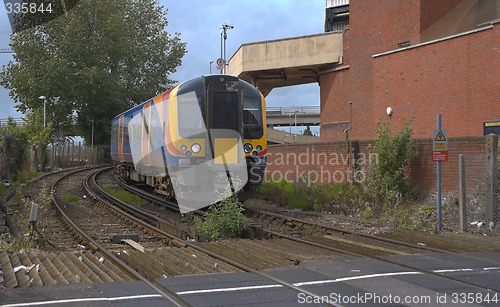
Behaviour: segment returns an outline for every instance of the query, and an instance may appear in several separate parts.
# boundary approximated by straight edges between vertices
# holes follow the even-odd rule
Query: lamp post
[[[44,101],[44,128],[46,128],[46,98],[45,96],[41,96],[37,98],[44,100],[42,101]]]
[[[234,29],[234,26],[225,24],[223,24],[221,30],[222,28],[221,35],[221,57],[223,56],[224,63],[223,66],[223,72],[225,75],[226,71],[226,50],[227,30],[230,29]],[[221,72],[222,74],[222,69]]]
[[[94,130],[94,120],[91,120],[92,124],[91,142],[91,158],[93,162],[94,156],[93,150],[93,146]]]

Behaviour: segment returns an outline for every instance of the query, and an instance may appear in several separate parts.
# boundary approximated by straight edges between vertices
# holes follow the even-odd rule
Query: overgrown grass
[[[16,184],[23,183],[39,176],[42,173],[36,172],[34,172],[27,169],[25,169],[13,174],[12,174],[11,178],[14,183]]]
[[[79,201],[79,197],[75,195],[69,194],[67,195],[65,195],[62,197],[64,201],[74,203],[78,203]]]
[[[108,193],[122,201],[131,204],[135,206],[140,207],[147,205],[149,203],[148,201],[143,199],[137,195],[128,192],[124,190],[119,190],[117,191],[108,187],[104,187],[103,189]]]
[[[290,182],[282,180],[277,182],[271,181],[267,181],[262,184],[259,189],[260,194],[271,199],[281,206],[287,206],[300,209],[304,211],[310,210],[346,214],[354,212],[360,208],[360,204],[363,204],[366,197],[361,188],[357,186],[341,184],[329,185],[307,185],[303,183]]]
[[[404,201],[387,203],[382,211],[377,205],[379,200],[368,188],[357,185],[340,184],[328,185],[309,185],[301,183],[282,181],[267,181],[262,183],[259,189],[259,193],[263,196],[270,199],[279,206],[297,208],[306,211],[315,211],[356,216],[362,219],[390,223],[399,229],[423,230],[429,227],[429,218],[436,215],[435,205],[427,203],[418,202],[416,199],[405,199]]]

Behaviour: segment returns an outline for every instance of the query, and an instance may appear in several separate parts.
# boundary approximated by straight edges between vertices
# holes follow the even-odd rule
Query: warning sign
[[[448,139],[447,130],[445,129],[437,129],[433,130],[433,151],[447,151],[447,137]]]
[[[432,154],[432,161],[448,161],[448,151],[433,151]]]
[[[446,141],[446,139],[445,135],[444,135],[442,130],[439,130],[437,135],[434,140],[437,141]]]

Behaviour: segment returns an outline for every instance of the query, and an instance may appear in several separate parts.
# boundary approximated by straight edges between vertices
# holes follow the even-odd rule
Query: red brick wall
[[[346,167],[352,163],[353,152],[362,164],[360,168],[367,168],[371,160],[375,159],[375,156],[369,154],[374,141],[351,142],[350,154],[347,153],[344,142],[337,142],[299,145],[292,144],[268,146],[268,165],[266,170],[267,178],[275,180],[284,179],[291,181],[296,181],[301,177],[314,183],[345,183],[354,179],[348,172]],[[485,150],[485,136],[478,137],[463,137],[449,138],[448,144],[449,152],[449,161],[442,162],[442,188],[443,192],[458,190],[458,154],[473,155],[483,155]],[[415,150],[419,153],[410,165],[409,176],[411,183],[417,186],[421,195],[436,193],[436,162],[431,162],[432,139],[415,139]],[[360,172],[355,179],[362,182],[364,177]]]
[[[377,57],[374,62],[374,101],[372,121],[377,122],[381,116],[385,116],[386,108],[390,106],[394,112],[392,118],[398,131],[405,121],[411,120],[415,137],[429,137],[436,126],[436,114],[442,113],[442,129],[448,129],[448,136],[477,136],[483,134],[483,122],[500,118],[500,84],[497,79],[500,68],[500,24],[496,24],[493,29],[478,32]]]
[[[350,72],[347,66],[344,66],[344,69],[333,72],[331,71],[327,71],[321,72],[320,94],[321,100],[321,122],[322,124],[320,134],[322,142],[330,142],[345,139],[341,129],[348,129],[350,125],[350,109],[349,100],[345,100],[349,97],[350,89]]]
[[[443,117],[443,128],[448,129],[450,136],[478,136],[483,134],[482,122],[500,118],[500,84],[497,80],[500,69],[500,23],[495,24],[492,29],[461,36],[373,58],[372,55],[397,49],[399,43],[410,40],[413,46],[420,41],[420,32],[464,2],[460,0],[387,0],[375,1],[351,0],[350,5],[350,25],[344,36],[344,64],[350,68],[341,71],[327,70],[320,73],[320,96],[322,111],[321,142],[343,141],[344,137],[342,131],[350,120],[348,101],[353,103],[353,129],[348,138],[356,140],[369,140],[375,137],[376,124],[381,117],[386,117],[386,108],[390,106],[394,111],[393,120],[398,130],[405,121],[412,120],[415,137],[429,137],[436,124],[436,114],[441,113]]]
[[[325,111],[340,110],[327,112],[322,117],[322,123],[329,123],[328,127],[323,127],[321,137],[323,141],[337,140],[338,132],[330,123],[339,121],[349,121],[349,116],[344,113],[347,102],[353,101],[353,129],[351,133],[351,139],[369,140],[373,138],[376,125],[371,119],[373,115],[373,61],[372,54],[390,50],[396,49],[401,42],[410,41],[414,44],[419,41],[420,26],[419,22],[420,10],[420,0],[408,0],[404,1],[394,0],[375,1],[353,0],[350,3],[350,22],[349,29],[344,35],[344,63],[349,65],[349,72],[342,71],[341,75],[349,75],[347,80],[342,76],[340,82],[330,74],[340,74],[333,72],[320,75],[320,87],[326,86],[327,90],[321,92],[320,99]],[[348,90],[337,91],[343,84],[348,84]],[[331,82],[341,83],[333,86],[327,85]],[[332,92],[338,99],[330,99]]]

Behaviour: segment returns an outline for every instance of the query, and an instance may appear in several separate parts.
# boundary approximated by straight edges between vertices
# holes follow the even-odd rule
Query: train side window
[[[117,144],[118,142],[118,123],[115,123],[113,126],[112,132],[113,134],[112,140],[112,144]]]

